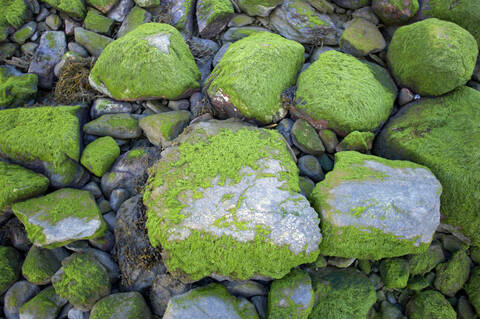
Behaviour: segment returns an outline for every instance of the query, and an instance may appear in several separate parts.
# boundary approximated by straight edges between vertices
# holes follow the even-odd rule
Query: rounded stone
[[[427,290],[421,292],[413,297],[409,302],[406,307],[406,313],[410,319],[422,319],[426,318],[439,319],[453,319],[457,318],[456,313],[453,308],[450,304],[440,292],[432,290]]]
[[[324,178],[324,174],[320,165],[319,161],[314,156],[310,155],[305,155],[301,157],[298,160],[297,166],[299,167],[300,173],[301,175],[306,176],[313,180],[315,183],[320,181]]]
[[[398,25],[406,23],[410,19],[416,14],[419,9],[419,4],[418,0],[400,0],[402,1],[394,0],[372,0],[372,8],[375,13],[385,25]]]

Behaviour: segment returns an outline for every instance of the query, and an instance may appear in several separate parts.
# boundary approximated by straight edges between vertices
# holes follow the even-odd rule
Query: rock
[[[347,269],[323,268],[311,274],[312,280],[312,284],[315,296],[315,302],[309,318],[342,319],[362,319],[366,318],[368,312],[376,300],[376,295],[374,287],[370,280],[362,273],[353,269]]]
[[[301,157],[300,157],[297,164],[300,171],[300,175],[309,177],[311,179],[316,183],[324,179],[325,176],[323,172],[320,164],[316,158],[314,156],[310,155],[305,155]]]
[[[347,268],[352,265],[355,261],[357,259],[353,258],[349,258],[335,257],[329,257],[328,260],[328,264],[331,265],[332,265],[338,268]]]
[[[224,285],[229,293],[235,296],[241,296],[247,298],[251,298],[251,297],[260,295],[265,296],[267,295],[267,289],[261,284],[257,282],[253,281],[227,281]]]
[[[184,294],[176,296],[170,299],[168,306],[162,319],[187,318],[247,318],[258,319],[258,316],[253,305],[245,299],[239,299],[228,294],[227,290],[221,284],[210,284],[210,285],[194,289]]]
[[[223,35],[222,37],[223,41],[229,41],[234,42],[238,40],[242,39],[251,35],[263,32],[271,32],[271,31],[265,28],[261,27],[249,26],[245,26],[247,27],[232,27],[227,30]]]
[[[132,113],[133,109],[131,104],[127,102],[121,102],[110,99],[104,98],[100,98],[95,100],[90,110],[90,115],[94,119],[106,114],[127,113]]]
[[[439,264],[436,268],[436,275],[434,283],[435,288],[447,296],[453,297],[463,286],[467,281],[469,277],[470,271],[470,260],[465,251],[464,250],[460,250],[455,253],[452,256],[447,262]]]
[[[136,138],[141,136],[141,130],[138,124],[138,120],[130,114],[126,113],[120,113],[116,114],[107,114],[103,115],[96,119],[87,123],[83,127],[83,131],[88,134],[100,136],[110,136],[115,138],[124,139],[129,139]]]
[[[388,49],[387,58],[393,75],[398,84],[411,89],[420,95],[437,96],[447,93],[460,86],[464,85],[472,76],[478,52],[478,47],[474,37],[464,29],[453,23],[436,19],[429,19],[398,28],[395,32]]]
[[[26,281],[18,281],[9,288],[4,297],[4,305],[3,309],[6,319],[19,319],[19,313],[21,306],[31,299],[33,297],[40,291],[39,287]]]
[[[315,184],[310,178],[302,176],[299,176],[299,186],[301,190],[301,194],[308,198],[310,198],[309,197],[315,186]]]
[[[162,152],[162,157],[150,171],[150,180],[144,191],[144,202],[147,207],[147,227],[151,243],[155,247],[161,245],[165,253],[163,260],[170,272],[186,281],[199,279],[214,274],[242,280],[249,279],[255,275],[282,278],[293,266],[314,261],[318,255],[317,248],[321,239],[317,216],[305,198],[299,194],[297,169],[284,140],[278,132],[246,126],[237,121],[212,121],[194,123],[176,139],[173,146]],[[174,186],[180,176],[184,183],[179,187]]]
[[[321,13],[325,13],[330,14],[334,13],[334,6],[327,0],[307,0],[307,2],[319,12]]]
[[[100,56],[100,55],[107,46],[109,44],[113,41],[113,39],[85,29],[77,26],[74,30],[75,40],[77,42],[87,49],[87,50],[92,56],[96,57]]]
[[[356,9],[369,5],[371,1],[369,0],[333,0],[333,2],[341,7],[349,9]]]
[[[317,44],[336,45],[338,41],[338,35],[334,24],[328,15],[317,13],[305,0],[285,0],[282,5],[274,10],[270,17],[270,22],[274,30],[286,38],[292,40],[307,44]]]
[[[374,25],[378,25],[380,21],[379,20],[375,14],[371,7],[364,7],[356,10],[352,13],[352,17],[355,18],[362,18],[374,24]]]
[[[311,196],[314,208],[321,214],[321,227],[324,238],[319,247],[324,255],[350,258],[371,259],[400,256],[411,253],[420,253],[426,251],[440,220],[440,203],[441,185],[428,168],[406,161],[392,161],[369,155],[350,151],[335,153],[335,169],[326,176],[325,180],[317,184]]]
[[[238,5],[241,10],[250,16],[256,16],[267,17],[275,7],[282,3],[282,0],[270,0],[266,1],[252,0],[238,0]]]
[[[120,188],[113,190],[110,196],[110,207],[111,207],[113,211],[117,211],[120,207],[123,202],[129,198],[129,195],[127,190]]]
[[[399,93],[398,98],[398,103],[401,107],[402,106],[409,103],[413,101],[415,97],[413,93],[407,88],[402,88]]]
[[[321,155],[324,153],[325,149],[321,140],[315,129],[306,121],[302,119],[298,119],[293,125],[291,130],[292,140],[293,144],[297,147],[303,152],[308,154],[317,155]]]
[[[76,308],[83,311],[89,311],[99,299],[110,294],[111,283],[107,272],[104,267],[96,258],[89,254],[83,253],[75,253],[62,261],[62,267],[52,278],[52,283],[56,293],[60,296],[66,299]]]
[[[385,25],[400,25],[404,24],[413,17],[415,16],[419,9],[419,4],[418,0],[397,1],[393,0],[372,0],[372,8],[375,13]]]
[[[395,306],[394,305],[387,301],[382,301],[380,311],[381,309],[381,318],[384,319],[401,319],[405,318],[403,315],[401,310],[400,310]]]
[[[47,319],[56,318],[62,308],[67,302],[65,299],[56,294],[53,287],[49,286],[43,290],[34,297],[24,304],[20,309],[19,318],[30,318]]]
[[[100,250],[91,248],[87,248],[84,252],[88,253],[89,254],[94,257],[103,266],[107,272],[109,277],[112,284],[116,283],[120,277],[120,271],[119,267],[113,259],[113,258],[110,254]]]
[[[171,19],[170,23],[176,28],[180,31],[184,31],[189,37],[193,32],[194,17],[195,7],[195,2],[188,0],[178,0],[174,1],[170,9],[170,13]]]
[[[98,301],[92,309],[90,315],[89,319],[114,319],[118,318],[141,319],[150,319],[151,315],[150,311],[144,299],[140,293],[136,292],[127,292],[123,293],[118,293],[110,295]]]
[[[403,107],[388,123],[377,137],[374,144],[373,153],[386,158],[410,160],[429,167],[442,184],[443,188],[441,199],[441,212],[445,219],[443,223],[451,224],[458,227],[467,236],[471,239],[474,245],[480,245],[480,235],[478,231],[480,224],[478,213],[480,209],[480,193],[476,192],[477,186],[480,179],[480,162],[476,160],[480,154],[480,145],[476,142],[480,137],[480,131],[477,124],[480,120],[480,92],[467,87],[463,87],[447,95],[432,99],[423,99]],[[464,136],[470,136],[465,141]]]
[[[262,296],[255,296],[251,298],[251,301],[254,305],[260,319],[266,319],[268,314],[267,315],[268,309],[268,301],[266,297]]]
[[[202,38],[212,38],[219,34],[225,28],[227,24],[233,16],[234,12],[233,6],[229,0],[197,0],[196,18],[197,20],[199,33]]]
[[[346,136],[336,147],[336,152],[347,151],[357,151],[362,153],[366,153],[370,151],[372,147],[373,142],[375,135],[371,132],[365,132],[353,131]]]
[[[89,319],[90,312],[85,312],[74,308],[72,308],[68,310],[68,319]],[[62,311],[62,313],[65,312],[66,308],[65,306]],[[70,307],[74,307],[72,306],[69,304]],[[62,318],[64,317],[59,317]]]
[[[143,24],[150,22],[152,18],[152,14],[138,6],[133,7],[126,18],[123,22],[120,28],[117,33],[117,38],[119,38]]]
[[[103,251],[110,252],[113,248],[115,243],[115,239],[113,233],[109,230],[104,236],[89,240],[89,244],[94,247],[102,250]]]
[[[163,0],[134,0],[137,5],[141,7],[150,8],[155,7],[161,5],[162,1]]]
[[[84,58],[88,58],[89,56],[88,52],[87,51],[84,47],[79,44],[75,42],[69,42],[67,46],[67,47],[72,53]],[[101,99],[96,99],[99,100]],[[63,58],[62,59],[63,61]]]
[[[477,313],[477,315],[480,315],[480,267],[476,266],[478,267],[473,268],[471,274],[470,278],[465,287],[465,290],[467,294],[470,301],[474,307]]]
[[[456,314],[454,310],[448,301],[444,298],[442,294],[436,291],[432,290],[427,290],[421,292],[413,297],[409,302],[406,307],[406,311],[408,318],[413,319],[422,319],[426,318],[439,319],[453,319],[457,318]]]
[[[69,255],[64,248],[58,248],[53,250],[45,249],[34,246],[32,246],[29,251],[22,266],[22,275],[30,282],[37,285],[45,285],[50,283],[51,278],[61,266],[61,261]]]
[[[264,32],[245,38],[230,45],[222,59],[212,72],[206,83],[206,90],[212,104],[220,118],[235,117],[244,118],[265,124],[278,121],[287,114],[282,104],[281,97],[282,91],[294,84],[296,76],[304,61],[304,50],[301,45],[293,41],[287,40],[278,35],[271,33]],[[282,64],[282,74],[278,73],[276,68]]]
[[[130,9],[134,6],[134,2],[131,0],[119,0],[116,6],[114,7],[109,11],[107,16],[117,22],[122,22],[130,11]]]
[[[340,136],[344,136],[353,131],[373,131],[383,122],[387,120],[392,109],[397,93],[395,85],[389,76],[386,70],[373,63],[363,63],[352,56],[331,50],[320,55],[318,59],[305,71],[301,73],[297,81],[297,90],[296,94],[297,100],[296,107],[291,110],[298,117],[304,118],[317,129],[323,129],[328,128],[334,131]],[[324,90],[317,90],[322,86]],[[344,94],[350,92],[349,96]]]
[[[59,62],[66,51],[66,41],[65,34],[60,31],[45,31],[40,38],[40,43],[36,51],[32,61],[29,66],[28,73],[33,73],[38,75],[38,86],[45,89],[51,89],[53,84],[54,77],[53,70],[54,66]]]
[[[411,275],[423,275],[431,271],[438,264],[444,261],[445,257],[441,245],[437,244],[432,244],[427,250],[426,252],[419,254],[411,255],[409,261],[409,271]]]
[[[386,42],[379,30],[374,24],[362,18],[356,18],[349,22],[348,26],[342,34],[340,38],[340,46],[343,52],[351,54],[360,57],[379,52],[385,49],[386,45]]]
[[[117,0],[87,0],[87,4],[97,9],[103,13],[104,14],[105,14],[111,10],[119,1]]]
[[[382,260],[380,264],[380,272],[382,280],[387,288],[393,289],[397,289],[406,288],[409,277],[409,265],[407,260],[403,258],[392,258]]]
[[[59,30],[62,25],[62,21],[60,17],[58,15],[54,14],[51,14],[46,17],[45,22],[49,28],[55,31]]]
[[[188,125],[191,119],[191,114],[187,111],[171,111],[152,115],[145,117],[140,120],[139,125],[151,143],[156,146],[165,147],[167,143],[177,137]]]
[[[338,139],[336,135],[332,130],[324,129],[318,131],[318,134],[325,148],[328,153],[334,153],[337,145],[338,143]]]
[[[14,248],[5,246],[0,246],[0,295],[7,291],[10,286],[16,282],[20,277],[20,268],[22,260],[20,255]]]
[[[81,20],[84,18],[86,11],[85,5],[83,1],[81,0],[46,0],[45,2],[64,13],[76,20]]]
[[[107,35],[111,33],[112,25],[113,27],[114,20],[111,19],[102,15],[95,10],[89,10],[84,21],[85,28],[91,31]]]
[[[189,290],[190,286],[185,284],[168,274],[160,274],[155,277],[154,281],[149,294],[153,312],[158,316],[163,316],[167,307],[169,300],[174,296],[186,293]]]
[[[0,66],[0,109],[23,106],[31,101],[35,98],[37,91],[38,76],[35,74],[24,74],[11,67]]]
[[[48,248],[56,248],[77,240],[95,238],[103,235],[106,230],[106,225],[92,195],[88,192],[69,188],[63,188],[47,195],[22,202],[13,205],[12,209],[15,214],[25,226],[29,239],[37,246]]]
[[[12,41],[18,44],[23,44],[35,33],[37,25],[35,21],[30,21],[14,33],[11,37]]]
[[[248,25],[253,24],[254,20],[254,18],[245,14],[235,14],[231,19],[228,24],[229,27],[240,27]]]
[[[285,139],[288,143],[290,145],[292,145],[293,141],[292,143],[291,131],[294,123],[291,119],[287,118],[285,118],[281,120],[275,128]]]
[[[100,177],[104,175],[115,161],[120,154],[120,149],[119,147],[113,138],[109,136],[105,136],[97,139],[89,144],[87,146],[84,150],[81,157],[81,164],[85,167],[91,172],[97,176]]]
[[[169,99],[177,99],[189,96],[195,90],[199,87],[198,79],[200,74],[189,50],[179,32],[170,25],[156,23],[148,23],[140,26],[114,42],[105,49],[95,64],[89,76],[90,85],[100,92],[118,100],[132,101],[139,100],[164,98]],[[136,70],[132,77],[132,69]]]
[[[461,296],[458,300],[457,309],[457,318],[460,319],[475,319],[476,317],[475,310],[468,300],[465,296]]]
[[[283,318],[292,318],[307,319],[312,309],[314,301],[314,297],[311,279],[307,273],[298,269],[294,269],[292,272],[283,278],[273,281],[268,296],[268,319]]]

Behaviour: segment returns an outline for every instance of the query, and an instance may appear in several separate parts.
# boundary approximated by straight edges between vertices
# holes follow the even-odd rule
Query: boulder
[[[3,310],[5,315],[7,319],[18,319],[21,306],[27,302],[33,297],[38,294],[40,290],[39,287],[27,281],[22,280],[17,282],[11,286],[7,292],[6,292],[3,300],[4,304]]]
[[[80,20],[84,18],[86,12],[86,8],[84,2],[81,0],[45,0],[46,3],[73,18],[73,19]]]
[[[372,0],[372,8],[374,12],[380,19],[384,24],[389,25],[399,25],[404,24],[413,17],[415,16],[419,9],[419,1],[417,0],[398,1],[394,0]]]
[[[470,266],[471,262],[465,250],[461,249],[453,254],[451,258],[447,262],[439,264],[436,268],[436,274],[434,283],[434,287],[445,295],[453,298],[457,292],[462,288],[469,278],[470,272]]]
[[[50,286],[43,290],[34,297],[27,302],[20,308],[19,315],[20,318],[30,318],[47,319],[56,318],[60,312],[62,308],[68,301],[56,294],[54,288]]]
[[[356,18],[349,22],[347,27],[340,37],[340,46],[343,52],[351,54],[360,57],[379,52],[383,50],[386,46],[386,42],[383,36],[374,24],[362,18]]]
[[[268,1],[262,0],[238,0],[238,5],[241,10],[250,16],[259,16],[264,17],[268,16],[275,7],[282,3],[282,0],[266,0]]]
[[[84,150],[81,157],[81,163],[91,172],[97,176],[100,177],[104,175],[115,161],[120,154],[120,149],[118,145],[113,138],[109,136],[105,136],[97,139],[89,144],[87,146]]]
[[[0,66],[0,109],[14,107],[19,107],[30,102],[35,98],[37,92],[38,74],[24,74],[11,67]]]
[[[143,118],[139,121],[139,125],[148,139],[153,145],[163,147],[170,141],[178,136],[190,122],[191,116],[190,112],[186,111],[172,111],[170,112],[166,112],[150,115]]]
[[[103,298],[95,304],[91,311],[89,318],[92,319],[114,319],[118,318],[139,319],[150,319],[152,316],[143,296],[137,292],[127,292],[123,293],[116,293]]]
[[[202,38],[212,38],[219,34],[225,28],[227,24],[233,16],[234,12],[234,9],[230,0],[198,0],[197,3],[196,15],[198,26],[199,33]]]
[[[37,247],[32,245],[32,247],[30,248],[22,266],[22,275],[31,283],[38,285],[45,285],[50,283],[52,277],[61,266],[61,261],[69,255],[64,248],[59,248],[51,250]]]
[[[422,319],[426,318],[437,319],[453,319],[457,318],[457,314],[453,308],[447,300],[440,292],[433,290],[427,290],[419,293],[412,298],[408,303],[406,307],[406,313],[410,319]]]

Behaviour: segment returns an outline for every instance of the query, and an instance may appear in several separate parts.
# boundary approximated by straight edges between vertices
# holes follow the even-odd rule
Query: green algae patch
[[[409,270],[408,261],[403,258],[393,258],[391,259],[384,259],[380,264],[380,274],[385,285],[385,287],[393,289],[397,289],[406,288],[409,277]]]
[[[437,291],[432,290],[428,290],[419,293],[413,297],[407,305],[407,312],[408,318],[413,319],[423,319],[427,318],[436,319],[453,319],[457,318],[457,314],[453,308],[443,295]]]
[[[239,0],[238,5],[242,11],[244,11],[247,15],[252,16],[267,16],[273,8],[282,3],[282,0],[263,0],[265,1],[259,0]]]
[[[35,74],[27,74],[17,75],[10,73],[8,68],[2,66],[0,69],[0,109],[14,107],[20,107],[27,103],[36,96],[37,90],[38,76]]]
[[[0,15],[0,27],[6,27],[9,25],[13,26],[14,28],[18,28],[22,26],[26,17],[27,13],[27,3],[23,0],[0,0],[0,8],[2,8]]]
[[[97,139],[89,144],[87,146],[82,153],[81,162],[88,170],[97,176],[100,177],[104,175],[115,161],[120,154],[120,149],[118,145],[113,138],[109,136],[105,136]]]
[[[423,275],[431,271],[438,264],[444,261],[445,257],[441,246],[437,244],[435,245],[431,245],[426,252],[410,256],[409,261],[409,271],[411,275]]]
[[[368,152],[372,147],[373,142],[375,135],[371,132],[364,132],[354,131],[350,133],[337,145],[336,150],[337,152],[344,151],[357,151],[363,153]]]
[[[22,275],[30,282],[37,285],[42,285],[49,284],[51,278],[55,273],[61,266],[61,262],[57,258],[54,253],[47,249],[43,249],[35,246],[32,246],[29,251],[22,266]]]
[[[287,114],[282,104],[281,94],[286,89],[295,84],[296,76],[304,61],[304,49],[302,45],[294,41],[288,40],[278,35],[267,32],[261,32],[242,39],[230,45],[220,62],[214,69],[207,80],[205,89],[219,116],[223,118],[236,117],[251,119],[263,124],[267,124],[278,121]],[[280,66],[283,72],[278,72]]]
[[[167,142],[172,140],[180,134],[189,123],[191,118],[191,113],[187,111],[172,111],[170,112],[162,112],[164,113],[150,115],[143,118],[139,121],[139,125],[151,143],[157,146],[165,146]]]
[[[468,279],[470,272],[470,259],[466,253],[465,250],[461,249],[453,254],[451,258],[447,262],[439,264],[436,268],[436,275],[434,283],[435,288],[441,292],[445,295],[452,297],[461,289]]]
[[[115,99],[129,101],[164,98],[169,99],[177,99],[189,96],[194,90],[199,88],[199,82],[200,74],[190,51],[187,45],[178,31],[170,25],[157,23],[149,23],[139,26],[125,35],[109,44],[101,53],[90,74],[89,81],[93,88]]]
[[[113,25],[114,21],[111,19],[102,15],[95,10],[88,10],[86,17],[84,21],[85,28],[94,32],[102,33],[103,34],[109,34]]]
[[[8,288],[20,278],[20,273],[21,257],[19,253],[12,247],[0,246],[0,295],[7,291]]]
[[[474,68],[478,53],[478,46],[476,40],[468,31],[453,23],[436,19],[429,19],[398,28],[394,34],[387,52],[387,59],[393,75],[399,85],[409,88],[420,95],[435,96],[447,93],[458,87],[463,85],[471,78]]]
[[[34,297],[21,306],[19,313],[20,317],[25,318],[56,318],[60,312],[61,308],[66,304],[66,300],[58,296],[55,292],[53,287],[49,286],[43,290]]]
[[[46,0],[44,1],[53,7],[65,13],[69,16],[77,20],[82,20],[85,16],[86,10],[84,2],[81,0]]]
[[[138,292],[128,292],[124,293],[118,293],[110,295],[99,300],[91,310],[90,319],[114,319],[118,318],[131,319],[147,319],[151,318],[151,313],[142,295]]]

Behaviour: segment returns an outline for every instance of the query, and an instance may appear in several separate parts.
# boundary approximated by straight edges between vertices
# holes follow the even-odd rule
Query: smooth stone
[[[291,132],[293,144],[301,150],[302,152],[313,155],[321,155],[325,150],[324,146],[316,130],[306,121],[302,119],[298,119],[292,127]]]
[[[107,114],[103,115],[96,119],[87,123],[83,126],[83,130],[85,133],[100,136],[110,136],[114,138],[127,139],[137,138],[140,137],[142,132],[140,127],[139,127],[137,118],[130,114],[126,113],[119,113],[115,114]]]
[[[56,294],[54,289],[51,285],[43,290],[34,297],[21,306],[19,313],[19,318],[23,319],[26,318],[51,319],[56,317],[60,312],[62,307],[67,303],[67,300],[63,298]]]
[[[170,299],[175,296],[186,293],[189,289],[190,285],[182,283],[180,280],[174,278],[169,274],[160,274],[155,277],[149,293],[151,303],[153,312],[158,316],[163,316],[168,305]]]
[[[5,315],[6,319],[19,319],[19,312],[21,307],[32,298],[40,291],[39,287],[27,281],[22,280],[15,283],[9,289],[5,294],[3,299],[4,303],[3,311]]]
[[[113,211],[117,211],[120,207],[123,202],[129,198],[129,194],[127,190],[120,188],[118,189],[113,190],[110,196],[110,206]]]
[[[267,289],[261,284],[257,282],[253,281],[229,281],[224,284],[226,288],[229,293],[235,296],[241,296],[246,298],[250,298],[254,296],[267,296]]]
[[[81,27],[76,27],[74,30],[75,41],[81,45],[94,57],[98,57],[107,46],[109,44],[114,40],[108,37],[85,29]]]

